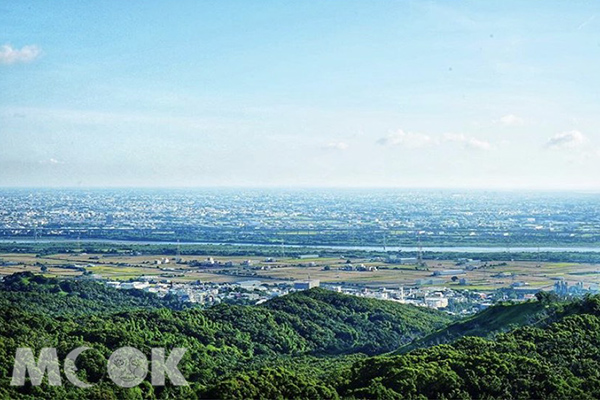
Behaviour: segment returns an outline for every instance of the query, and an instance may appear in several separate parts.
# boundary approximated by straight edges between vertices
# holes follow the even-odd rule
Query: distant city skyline
[[[365,187],[495,189],[600,190],[600,76],[600,20],[593,2],[358,1],[300,2],[269,1],[191,2],[127,2],[75,3],[62,0],[55,2],[20,1],[0,4],[0,174],[0,187]]]

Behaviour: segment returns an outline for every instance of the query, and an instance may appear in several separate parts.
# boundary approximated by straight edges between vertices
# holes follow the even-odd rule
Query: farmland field
[[[45,256],[26,254],[2,253],[0,259],[5,265],[0,267],[0,274],[5,275],[24,270],[38,272],[43,271],[46,275],[71,277],[81,275],[86,272],[96,278],[121,281],[146,277],[163,277],[175,282],[197,281],[221,283],[228,282],[239,282],[251,279],[262,280],[269,283],[292,282],[296,280],[317,279],[324,283],[376,287],[421,286],[445,286],[450,288],[489,291],[505,287],[550,289],[557,279],[563,279],[570,284],[582,282],[587,286],[600,284],[600,268],[597,264],[585,263],[566,263],[514,261],[510,262],[487,262],[466,268],[451,260],[427,260],[422,267],[389,263],[376,258],[364,258],[350,259],[338,257],[300,259],[291,257],[275,259],[261,257],[187,256],[180,257],[178,262],[170,255],[116,255],[62,253]],[[448,275],[447,270],[460,270]],[[212,264],[206,262],[210,258]]]

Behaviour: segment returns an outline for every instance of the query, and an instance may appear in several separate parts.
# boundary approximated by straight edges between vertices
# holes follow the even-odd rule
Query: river
[[[466,247],[460,246],[435,246],[427,247],[423,246],[422,251],[427,252],[474,253],[502,253],[506,252],[515,253],[525,253],[548,252],[552,253],[563,252],[587,252],[600,253],[600,247],[581,246],[565,247],[510,247],[510,248],[499,246],[470,246]],[[173,246],[178,245],[184,246],[195,245],[219,245],[242,246],[265,247],[283,247],[279,244],[239,243],[201,242],[188,242],[129,240],[91,239],[40,239],[36,240],[14,238],[16,239],[0,239],[0,243],[98,243],[132,245],[169,245]],[[335,245],[291,245],[286,244],[284,248],[328,249],[373,251],[402,252],[417,252],[419,247],[386,246],[385,249],[381,246]]]

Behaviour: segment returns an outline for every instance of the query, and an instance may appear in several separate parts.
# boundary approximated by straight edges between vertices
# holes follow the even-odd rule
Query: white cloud
[[[469,149],[484,150],[489,150],[493,147],[490,142],[473,137],[470,137],[463,134],[457,134],[447,133],[441,136],[434,136],[418,133],[406,132],[402,130],[398,130],[397,132],[391,133],[377,141],[378,144],[386,146],[400,146],[410,148],[420,148],[428,146],[438,146],[447,143],[458,143]]]
[[[517,116],[513,114],[507,114],[499,119],[499,123],[506,126],[520,126],[524,124],[524,120],[520,117]]]
[[[0,49],[0,64],[6,64],[4,65],[19,63],[25,63],[30,62],[34,60],[42,53],[38,46],[32,45],[25,46],[20,49],[15,49],[9,44],[4,44]]]
[[[330,142],[323,146],[324,149],[330,149],[343,151],[348,149],[349,147],[349,145],[347,143],[343,142]]]
[[[377,143],[384,146],[400,146],[410,148],[418,148],[437,144],[437,141],[428,135],[418,133],[406,132],[402,130],[397,130],[399,131],[391,133],[384,137],[379,139]]]
[[[64,164],[64,162],[56,159],[55,158],[51,158],[49,159],[40,161],[39,163],[45,165],[55,165]]]
[[[478,139],[473,137],[469,137],[463,134],[456,134],[448,133],[443,135],[446,142],[452,142],[459,143],[463,144],[466,148],[469,148],[479,150],[490,150],[492,147],[491,143],[487,141]]]
[[[576,130],[571,130],[573,131],[568,131],[559,133],[551,137],[546,143],[546,147],[552,149],[571,149],[579,147],[585,143],[588,139],[581,132]]]

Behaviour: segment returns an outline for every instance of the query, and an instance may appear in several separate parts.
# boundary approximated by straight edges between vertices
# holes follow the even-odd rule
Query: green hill
[[[239,374],[222,380],[210,387],[207,393],[219,398],[271,398],[284,397],[290,393],[297,398],[399,399],[600,399],[600,297],[595,296],[566,304],[562,311],[537,326],[526,325],[507,333],[498,333],[493,341],[477,337],[464,337],[452,343],[412,351],[406,354],[365,358],[343,368],[332,371],[329,377],[320,379],[320,392],[306,396],[307,386],[298,385],[298,376],[285,370],[268,368]],[[492,312],[503,314],[506,318],[520,308]],[[280,380],[287,382],[279,391],[271,383]],[[334,396],[325,391],[335,388]],[[289,392],[287,385],[298,390]]]
[[[193,308],[178,310],[170,301],[142,293],[117,291],[92,282],[64,282],[20,273],[8,278],[0,286],[0,398],[92,398],[115,399],[166,398],[208,398],[241,399],[253,398],[352,399],[435,399],[600,398],[600,295],[562,303],[548,295],[540,296],[541,300],[512,305],[500,304],[458,323],[444,313],[390,302],[347,296],[320,289],[305,291],[274,299],[259,306],[221,305],[207,309]],[[149,355],[151,347],[185,347],[187,351],[179,366],[190,385],[186,387],[151,386],[149,378],[136,388],[126,389],[114,385],[106,376],[106,362],[112,351],[123,346],[134,346]],[[60,359],[77,346],[91,346],[78,360],[79,377],[95,384],[90,390],[77,388],[67,383],[63,386],[13,387],[9,386],[16,347],[31,347],[37,352],[43,347],[56,347]],[[399,347],[401,351],[391,355],[382,354]]]
[[[313,289],[270,300],[265,304],[265,308],[286,316],[285,321],[304,337],[313,343],[320,353],[362,352],[366,354],[375,354],[391,351],[418,338],[423,337],[424,333],[443,327],[453,320],[449,315],[435,310],[411,306],[398,303],[338,294],[324,289]]]
[[[132,309],[155,309],[160,308],[181,309],[187,306],[169,295],[163,298],[135,289],[125,291],[112,288],[94,281],[84,280],[60,280],[26,272],[6,276],[0,283],[0,306],[5,307],[17,305],[25,310],[46,315],[88,315],[92,313],[115,312]]]
[[[24,274],[6,278],[0,289],[0,396],[13,398],[25,395],[50,398],[90,397],[92,392],[70,386],[56,387],[49,386],[13,388],[9,384],[16,347],[31,347],[38,351],[43,347],[57,347],[60,359],[77,346],[88,346],[94,349],[82,355],[81,371],[86,371],[87,379],[96,383],[93,397],[117,398],[160,397],[192,397],[211,388],[223,379],[244,371],[255,370],[255,375],[269,370],[274,379],[293,381],[295,386],[315,386],[315,372],[338,370],[337,363],[348,364],[347,359],[339,357],[315,361],[314,356],[332,356],[355,353],[380,354],[442,327],[452,319],[445,313],[395,303],[358,298],[317,289],[278,298],[259,306],[243,306],[221,305],[204,310],[198,308],[175,310],[167,308],[170,303],[143,293],[118,291],[93,282],[60,281]],[[184,347],[188,350],[182,362],[182,371],[192,385],[188,388],[166,387],[156,388],[146,384],[127,390],[116,387],[104,375],[106,361],[111,352],[122,346],[133,346],[149,354],[151,347]],[[308,393],[334,393],[331,385],[323,383],[322,390]]]
[[[517,398],[562,399],[600,399],[600,297],[591,297],[584,300],[571,303],[569,311],[543,327],[525,326],[508,333],[498,334],[494,340],[466,336],[450,345],[439,345],[424,349],[419,349],[403,355],[375,357],[360,361],[349,368],[337,385],[338,394],[344,397],[357,398],[406,398],[411,399],[430,398],[434,399],[471,398],[511,399]]]
[[[525,325],[536,326],[547,324],[568,313],[576,311],[557,301],[550,302],[530,301],[522,303],[502,303],[488,308],[470,317],[455,322],[441,329],[400,348],[397,353],[402,354],[418,348],[428,347],[439,344],[450,343],[464,336],[471,336],[491,338],[500,333],[509,331]]]

